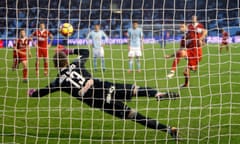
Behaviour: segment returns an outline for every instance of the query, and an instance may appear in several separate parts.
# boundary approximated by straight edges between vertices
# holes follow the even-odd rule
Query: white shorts
[[[128,57],[138,57],[142,56],[142,52],[140,48],[137,48],[133,47],[135,48],[130,47],[130,51],[128,53]]]
[[[104,57],[104,51],[103,47],[99,48],[93,48],[93,57]]]

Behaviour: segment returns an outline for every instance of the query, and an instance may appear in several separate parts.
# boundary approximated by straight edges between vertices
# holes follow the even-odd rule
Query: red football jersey
[[[44,31],[36,30],[33,34],[33,36],[37,37],[37,43],[40,48],[47,48],[48,42],[48,37],[52,34],[47,30],[42,30]]]
[[[189,46],[187,47],[198,47],[200,46],[199,42],[199,38],[203,35],[202,34],[204,27],[202,24],[198,23],[196,25],[192,24],[189,24],[188,27],[187,38]]]
[[[27,51],[27,46],[29,46],[29,39],[25,38],[18,38],[20,39],[16,39],[14,43],[14,46],[20,51],[26,53]]]
[[[227,32],[223,32],[222,35],[222,41],[227,41],[228,39],[228,33]]]
[[[185,36],[182,36],[180,43],[180,48],[185,48],[186,46]]]

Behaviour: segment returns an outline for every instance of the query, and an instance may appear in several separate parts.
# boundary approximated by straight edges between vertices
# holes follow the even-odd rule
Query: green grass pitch
[[[186,60],[182,60],[173,79],[165,79],[172,63],[172,59],[168,60],[164,59],[163,56],[171,53],[177,49],[178,44],[168,44],[167,49],[161,49],[158,44],[152,45],[153,44],[145,45],[144,51],[144,55],[141,60],[142,72],[140,73],[134,72],[130,74],[127,73],[128,64],[127,53],[127,45],[109,45],[105,47],[105,58],[107,71],[103,73],[99,70],[98,72],[93,72],[91,56],[87,64],[88,69],[92,72],[94,77],[114,82],[118,82],[135,83],[142,86],[146,86],[155,87],[162,91],[174,91],[180,93],[181,98],[174,101],[162,101],[158,102],[153,98],[142,97],[133,98],[131,102],[125,102],[130,106],[143,114],[156,119],[162,123],[178,127],[182,138],[181,143],[209,143],[213,144],[218,143],[224,144],[229,143],[239,143],[240,139],[240,63],[240,58],[239,45],[235,44],[230,44],[230,53],[224,52],[219,54],[218,49],[218,45],[208,44],[203,49],[203,59],[200,64],[197,72],[191,73],[190,88],[180,90],[179,87],[184,81],[183,70],[186,64]],[[62,92],[57,92],[40,99],[36,98],[28,98],[26,92],[28,88],[37,88],[46,86],[49,82],[55,78],[57,72],[53,67],[51,59],[49,59],[50,67],[49,77],[43,77],[43,70],[40,70],[40,77],[36,79],[35,72],[35,49],[32,48],[33,57],[29,59],[29,84],[22,83],[22,77],[21,64],[18,70],[13,72],[11,68],[12,62],[12,49],[0,49],[0,130],[1,134],[0,143],[76,143],[92,144],[107,143],[121,144],[162,143],[174,143],[169,136],[162,132],[148,129],[131,121],[118,119],[107,114],[97,109],[92,109],[81,102]],[[53,56],[54,50],[53,46],[49,51],[50,58]],[[68,60],[72,60],[77,56],[70,56]],[[86,46],[70,46],[77,48]],[[41,69],[44,63],[41,60]]]

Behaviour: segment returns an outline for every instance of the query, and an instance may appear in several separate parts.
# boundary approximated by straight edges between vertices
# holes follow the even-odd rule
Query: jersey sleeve
[[[131,29],[128,29],[128,36],[130,39],[131,35]]]
[[[142,39],[144,35],[143,36],[143,31],[144,30],[140,29],[140,38]]]
[[[37,31],[34,31],[32,34],[32,36],[37,36]]]
[[[86,38],[88,41],[92,36],[91,37],[92,33],[92,32],[89,32]]]
[[[49,31],[47,31],[47,35],[49,36],[53,34]]]
[[[16,47],[17,47],[17,44],[18,40],[16,38],[13,43],[13,46]]]
[[[31,96],[32,97],[42,97],[48,95],[50,93],[52,93],[59,90],[60,88],[59,78],[56,79],[47,86],[44,88],[39,89],[34,92],[33,93]]]
[[[108,38],[108,37],[104,31],[102,31],[102,34],[105,40],[109,39]]]
[[[89,50],[87,49],[74,49],[74,54],[79,55],[79,57],[72,62],[74,63],[80,67],[84,67],[84,65],[89,57]]]

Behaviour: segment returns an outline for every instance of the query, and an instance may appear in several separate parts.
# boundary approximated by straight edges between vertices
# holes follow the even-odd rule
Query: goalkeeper
[[[157,122],[157,121],[146,117],[137,112],[133,109],[124,104],[123,101],[131,100],[131,96],[141,96],[156,97],[157,100],[172,99],[179,97],[178,93],[171,92],[163,93],[151,88],[139,87],[135,85],[129,84],[117,84],[92,78],[91,74],[87,71],[85,67],[85,63],[89,55],[89,51],[86,49],[74,49],[72,54],[78,54],[80,57],[70,64],[68,64],[68,60],[66,54],[62,51],[55,53],[53,59],[54,65],[59,71],[57,78],[44,88],[38,89],[37,90],[31,89],[27,92],[30,97],[42,97],[54,92],[61,90],[71,95],[77,99],[82,101],[91,107],[98,108],[110,114],[122,119],[129,119],[136,122],[149,128],[160,130],[169,133],[176,141],[177,139],[178,130],[174,127],[167,126]]]

